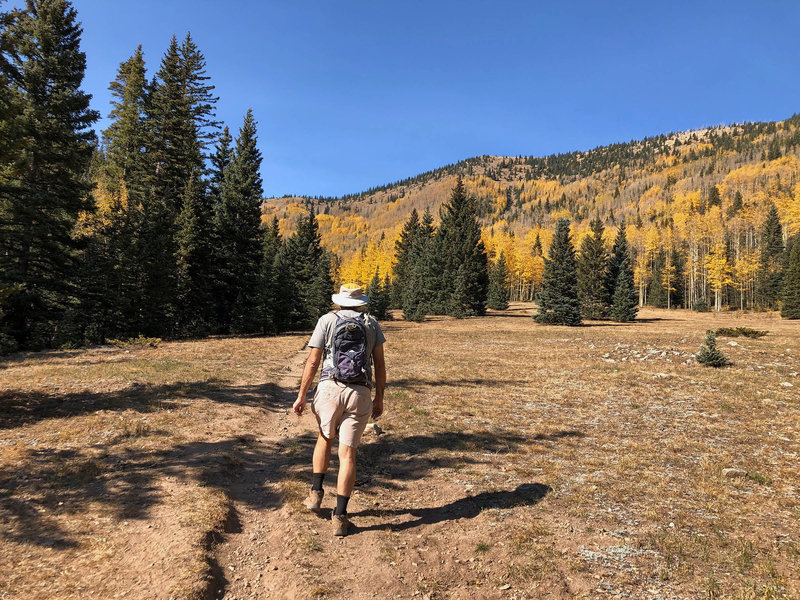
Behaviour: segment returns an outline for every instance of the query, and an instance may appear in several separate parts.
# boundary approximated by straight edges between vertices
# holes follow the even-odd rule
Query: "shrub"
[[[695,357],[698,363],[711,367],[721,367],[731,364],[723,353],[716,348],[716,336],[713,330],[707,330],[704,343]]]
[[[161,338],[151,338],[140,335],[135,338],[130,338],[122,340],[118,339],[111,339],[107,340],[108,343],[119,348],[136,347],[157,347],[162,342]]]
[[[705,299],[700,299],[693,305],[693,309],[697,312],[710,312],[711,310],[708,304]]]
[[[759,338],[765,336],[770,332],[766,330],[758,330],[746,327],[738,327],[732,328],[725,327],[719,328],[715,331],[716,336],[735,337]]]

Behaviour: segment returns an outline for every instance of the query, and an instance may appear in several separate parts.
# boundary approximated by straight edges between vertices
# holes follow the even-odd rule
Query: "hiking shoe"
[[[337,515],[333,514],[332,517],[332,522],[334,526],[334,536],[346,536],[350,522],[346,515]]]
[[[310,490],[309,495],[303,502],[303,505],[310,510],[315,511],[319,511],[323,497],[325,491],[315,490]]]

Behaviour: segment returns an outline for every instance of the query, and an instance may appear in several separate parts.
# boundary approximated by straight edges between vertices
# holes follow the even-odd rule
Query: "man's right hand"
[[[383,404],[383,398],[376,398],[372,401],[372,417],[373,419],[377,418],[382,415],[384,407]]]

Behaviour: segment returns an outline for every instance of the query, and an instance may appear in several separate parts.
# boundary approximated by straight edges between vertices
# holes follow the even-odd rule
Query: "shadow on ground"
[[[152,412],[184,406],[186,401],[206,399],[216,402],[252,406],[260,406],[274,411],[274,402],[282,392],[274,383],[234,386],[225,380],[213,380],[198,382],[180,382],[158,385],[136,383],[125,388],[109,392],[83,392],[46,394],[41,392],[21,390],[0,391],[0,429],[8,429],[30,424],[47,419],[71,417],[102,410],[134,410],[140,412]]]
[[[394,532],[403,531],[416,527],[465,518],[469,519],[478,516],[484,509],[506,509],[518,506],[529,506],[537,504],[553,489],[548,486],[540,483],[520,484],[515,490],[505,491],[484,492],[476,495],[462,498],[442,506],[425,508],[388,510],[367,509],[353,514],[353,516],[370,516],[386,518],[408,515],[416,518],[411,520],[395,523],[378,524],[366,527],[353,527],[353,533],[372,530],[388,530]]]
[[[284,479],[305,481],[310,476],[311,456],[316,437],[314,430],[264,442],[256,435],[246,434],[214,440],[203,439],[178,442],[169,432],[153,430],[143,433],[154,441],[147,447],[126,443],[131,436],[113,437],[100,444],[70,449],[40,444],[24,452],[13,468],[0,471],[0,540],[24,542],[60,550],[73,547],[81,541],[60,527],[58,515],[79,515],[92,503],[104,506],[108,516],[119,520],[147,519],[156,505],[168,501],[162,486],[164,478],[220,490],[249,507],[263,509],[279,507],[286,501]],[[583,435],[577,430],[529,434],[498,429],[474,432],[434,432],[402,437],[393,433],[365,440],[358,453],[359,487],[399,488],[440,468],[457,469],[469,464],[496,462],[497,455],[516,451],[524,445],[543,440],[563,442]],[[0,424],[4,429],[46,419],[87,413],[96,410],[133,410],[148,412],[167,409],[198,398],[246,406],[257,406],[268,412],[288,414],[296,391],[274,385],[236,386],[219,381],[158,386],[139,385],[106,394],[26,395],[11,392],[0,396]],[[478,496],[419,516],[420,524],[451,514],[463,515],[494,502],[510,502],[519,497],[534,498],[539,492],[519,488],[513,495]],[[337,469],[335,454],[331,472]]]

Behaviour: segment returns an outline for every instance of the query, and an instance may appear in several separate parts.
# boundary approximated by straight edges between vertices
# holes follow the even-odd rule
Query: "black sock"
[[[323,481],[326,473],[312,473],[312,482],[311,489],[315,491],[323,491]]]
[[[347,515],[347,505],[349,501],[349,497],[337,494],[337,505],[334,511],[333,515]]]

